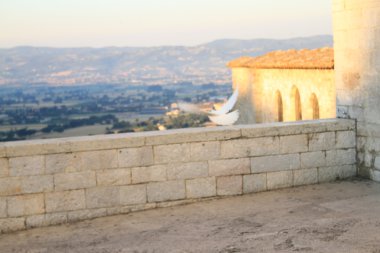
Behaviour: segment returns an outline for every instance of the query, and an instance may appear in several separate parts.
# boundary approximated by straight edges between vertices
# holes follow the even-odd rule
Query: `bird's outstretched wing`
[[[209,115],[209,119],[213,122],[218,125],[225,126],[233,125],[238,119],[239,117],[239,111],[237,110],[234,111],[226,114],[218,115]]]
[[[224,105],[218,110],[213,110],[209,111],[209,114],[216,115],[222,115],[226,114],[231,111],[235,104],[236,104],[239,92],[237,87],[234,92]]]
[[[197,105],[189,103],[178,102],[178,108],[182,111],[189,113],[199,114],[203,113]]]

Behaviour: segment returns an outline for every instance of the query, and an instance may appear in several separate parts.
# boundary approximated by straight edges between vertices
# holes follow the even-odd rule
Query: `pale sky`
[[[195,45],[223,38],[245,39],[266,38],[289,38],[332,33],[331,16],[331,0],[0,0],[0,48],[5,48],[24,45],[37,46],[64,47],[72,47],[135,46],[188,45]]]

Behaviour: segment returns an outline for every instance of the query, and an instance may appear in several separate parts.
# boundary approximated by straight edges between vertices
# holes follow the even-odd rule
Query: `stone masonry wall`
[[[360,175],[380,182],[380,68],[380,0],[333,0],[334,41],[335,63],[338,117],[344,118],[357,119],[358,154],[358,167]]]
[[[288,187],[331,181],[356,175],[355,125],[352,120],[318,120],[283,124],[269,124],[198,129],[190,129],[155,132],[16,142],[0,144],[0,233],[69,222],[147,209],[181,204],[211,198],[252,193]]]

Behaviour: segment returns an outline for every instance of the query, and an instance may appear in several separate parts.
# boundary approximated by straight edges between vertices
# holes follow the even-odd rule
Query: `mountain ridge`
[[[226,66],[227,62],[241,56],[256,56],[275,50],[279,50],[326,47],[332,47],[332,35],[320,35],[316,36],[285,39],[253,39],[249,40],[231,39],[222,39],[213,41],[195,46],[168,46],[146,47],[115,47],[93,48],[89,47],[71,48],[38,47],[22,46],[0,50],[0,85],[27,85],[40,84],[56,86],[67,85],[76,85],[102,83],[133,84],[149,85],[154,84],[166,84],[182,82],[192,82],[196,84],[213,83],[221,84],[230,82],[230,72]]]

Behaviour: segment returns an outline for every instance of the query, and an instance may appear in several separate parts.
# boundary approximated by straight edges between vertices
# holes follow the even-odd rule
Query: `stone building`
[[[242,57],[232,61],[228,65],[232,70],[232,74],[234,89],[238,86],[239,94],[237,105],[241,115],[238,124],[244,124],[287,121],[308,120],[324,118],[335,118],[336,114],[336,98],[334,64],[334,53],[332,48],[323,48],[314,50],[301,50],[275,51],[259,57]]]

